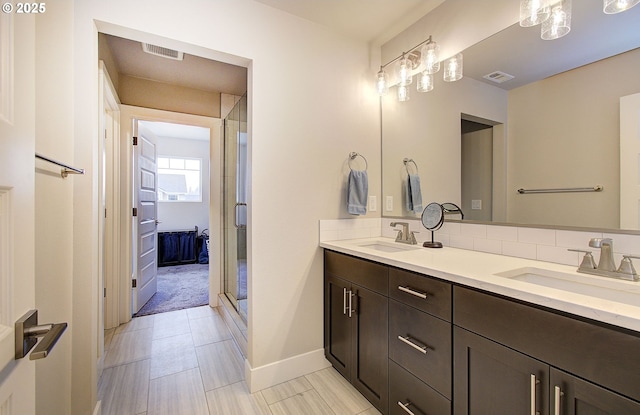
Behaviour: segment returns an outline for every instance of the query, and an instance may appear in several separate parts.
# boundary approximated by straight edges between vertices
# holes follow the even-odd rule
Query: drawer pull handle
[[[400,401],[397,401],[398,404],[407,414],[412,415],[416,415],[407,407],[413,404],[409,401],[408,400],[406,404],[404,404]]]
[[[564,394],[559,386],[555,386],[554,389],[554,415],[561,415],[561,398]]]
[[[420,298],[425,299],[427,298],[427,293],[416,291],[408,287],[400,286],[398,286],[398,289],[402,291]]]
[[[413,339],[409,336],[404,337],[400,335],[398,335],[398,339],[408,345],[415,349],[424,354],[427,354],[427,351],[429,347],[425,345],[418,344],[415,339]]]
[[[536,410],[537,402],[537,385],[539,382],[535,374],[531,374],[530,377],[530,414],[533,415],[537,415],[540,413]]]
[[[343,315],[346,315],[347,313],[347,288],[343,288]]]

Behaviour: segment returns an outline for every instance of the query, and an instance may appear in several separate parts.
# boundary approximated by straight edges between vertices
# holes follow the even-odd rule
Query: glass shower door
[[[248,174],[247,145],[247,105],[246,96],[243,96],[224,120],[224,227],[224,284],[226,296],[236,309],[245,322],[247,317],[247,196]]]

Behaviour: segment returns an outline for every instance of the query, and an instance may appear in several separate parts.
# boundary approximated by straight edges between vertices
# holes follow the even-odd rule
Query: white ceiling
[[[209,128],[194,126],[162,122],[148,121],[140,121],[140,123],[144,125],[152,131],[156,136],[160,137],[209,141],[210,139],[210,130]]]
[[[640,47],[640,5],[622,13],[611,15],[602,13],[602,2],[595,0],[582,0],[572,2],[572,24],[571,31],[560,39],[545,41],[540,38],[540,26],[523,28],[516,24],[463,51],[464,59],[464,76],[469,77],[508,90],[618,54]],[[516,77],[499,85],[483,79],[483,76],[494,71],[503,71]]]
[[[395,36],[446,0],[254,0],[256,1],[289,13],[334,29],[351,37],[379,44],[383,43]]]

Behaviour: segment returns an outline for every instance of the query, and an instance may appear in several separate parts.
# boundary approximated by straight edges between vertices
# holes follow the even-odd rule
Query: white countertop
[[[574,267],[552,263],[447,247],[432,249],[414,245],[413,249],[394,252],[385,252],[362,245],[380,242],[384,244],[396,244],[392,238],[377,237],[371,238],[320,242],[321,247],[403,269],[433,276],[448,281],[502,295],[640,332],[640,302],[636,305],[632,305],[552,288],[494,275],[519,268],[530,267],[573,275],[584,281],[593,281],[601,286],[611,280],[629,292],[640,293],[640,283],[578,273]]]

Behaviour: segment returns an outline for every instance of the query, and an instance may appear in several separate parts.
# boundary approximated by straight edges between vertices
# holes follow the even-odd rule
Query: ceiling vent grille
[[[164,57],[169,59],[178,60],[183,60],[185,54],[176,50],[170,49],[155,45],[146,43],[142,43],[142,47],[144,52],[158,56]]]
[[[483,76],[483,78],[496,83],[501,83],[514,79],[514,76],[508,74],[500,71],[495,71],[491,73]]]

